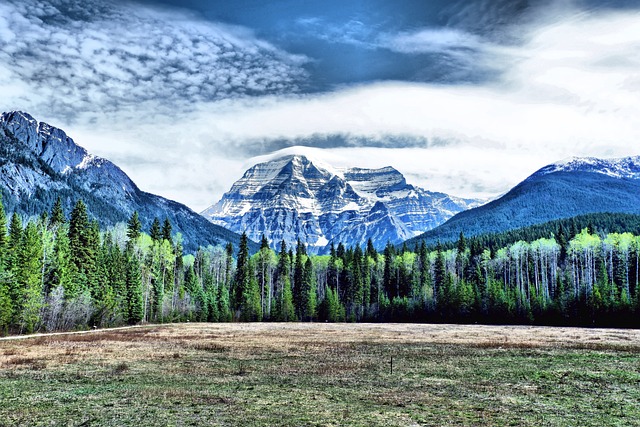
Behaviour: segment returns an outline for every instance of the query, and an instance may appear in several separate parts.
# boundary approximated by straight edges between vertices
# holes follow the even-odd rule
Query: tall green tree
[[[19,265],[17,269],[16,280],[18,285],[19,303],[16,307],[21,330],[30,333],[34,331],[38,324],[40,319],[40,312],[44,304],[42,268],[42,241],[35,223],[29,222],[24,231],[18,255]]]
[[[150,236],[154,242],[158,242],[162,240],[163,237],[160,225],[159,218],[155,217],[150,228]]]
[[[66,220],[62,204],[62,201],[60,197],[58,197],[55,202],[50,215],[51,219],[51,226],[57,226],[67,221]]]
[[[138,211],[134,211],[127,223],[127,236],[130,241],[134,241],[140,238],[142,225],[139,219]]]
[[[126,317],[127,323],[131,325],[139,323],[143,320],[144,310],[144,302],[141,275],[139,261],[131,249],[128,249],[125,255],[126,261],[125,279],[126,293]]]
[[[172,230],[172,226],[168,218],[165,218],[162,228],[162,236],[163,240],[167,240],[168,242],[172,242],[172,235],[171,237]]]
[[[281,244],[276,271],[276,293],[274,313],[274,320],[279,321],[290,321],[295,320],[295,308],[293,302],[293,297],[291,288],[290,271],[291,259],[284,239]]]

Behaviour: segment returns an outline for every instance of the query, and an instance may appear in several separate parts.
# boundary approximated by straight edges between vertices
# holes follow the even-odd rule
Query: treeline
[[[233,246],[200,248],[194,255],[184,255],[180,235],[173,235],[170,221],[156,219],[145,233],[136,212],[127,222],[102,233],[96,221],[89,219],[84,203],[78,200],[67,221],[60,202],[49,212],[25,222],[15,213],[8,220],[0,203],[0,330],[3,334],[77,329],[149,322],[204,321],[368,321],[461,322],[620,326],[640,327],[639,278],[640,237],[627,233],[594,234],[586,228],[569,239],[564,233],[528,242],[518,241],[497,250],[470,243],[461,235],[455,247],[429,249],[423,244],[410,250],[387,245],[381,254],[369,243],[366,248],[332,247],[329,255],[309,256],[303,243],[290,248],[282,241],[276,254],[263,238],[259,252],[250,255],[247,236],[243,234],[236,257]]]
[[[640,215],[623,213],[591,213],[568,218],[560,219],[497,233],[482,234],[468,239],[470,246],[477,245],[495,251],[519,241],[526,241],[530,242],[544,237],[555,236],[557,240],[562,236],[565,240],[569,240],[586,228],[592,232],[600,235],[610,233],[620,233],[629,232],[640,236]],[[441,244],[444,249],[454,249],[457,245],[456,238],[452,241]],[[411,247],[421,242],[417,239],[413,239],[408,242]],[[435,250],[436,243],[431,245],[427,242],[428,250]]]

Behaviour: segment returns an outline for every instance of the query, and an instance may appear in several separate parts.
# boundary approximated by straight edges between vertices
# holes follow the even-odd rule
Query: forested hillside
[[[421,321],[640,326],[639,282],[640,237],[629,233],[594,234],[585,228],[575,235],[541,238],[531,242],[518,241],[494,251],[460,237],[456,247],[446,250],[439,246],[430,251],[423,243],[414,251],[387,246],[383,253],[378,253],[371,244],[364,248],[333,247],[329,256],[308,256],[303,243],[292,249],[283,244],[277,254],[263,240],[261,249],[251,257],[244,234],[236,258],[232,246],[200,248],[195,255],[183,256],[180,236],[172,235],[170,222],[155,219],[147,233],[143,233],[137,213],[120,226],[101,232],[96,222],[89,220],[84,202],[78,200],[67,222],[60,202],[48,213],[26,223],[15,213],[9,220],[0,209],[0,330],[4,333],[25,333],[152,322],[187,321]]]

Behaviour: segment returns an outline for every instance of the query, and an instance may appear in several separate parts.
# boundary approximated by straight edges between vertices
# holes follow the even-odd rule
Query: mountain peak
[[[39,122],[29,114],[21,111],[5,112],[0,117],[0,125],[12,134],[18,140],[49,165],[55,172],[63,174],[80,167],[84,167],[96,157],[89,155],[87,151],[78,145],[62,130],[43,122]]]
[[[0,190],[6,210],[28,216],[36,215],[49,210],[56,199],[60,198],[66,211],[70,211],[77,199],[83,199],[91,215],[95,217],[104,228],[128,219],[134,211],[138,212],[145,228],[149,227],[154,217],[169,219],[175,231],[183,234],[185,250],[196,251],[198,244],[211,245],[232,242],[236,248],[241,237],[209,222],[185,206],[175,202],[141,191],[122,170],[108,160],[93,156],[73,141],[63,130],[38,121],[26,112],[14,111],[0,114]],[[257,250],[257,245],[250,241],[250,247]]]
[[[239,232],[246,231],[250,238],[259,240],[264,233],[273,246],[283,238],[290,245],[299,238],[313,250],[321,252],[332,242],[341,242],[348,245],[365,244],[370,237],[376,246],[381,247],[389,241],[398,242],[437,225],[456,213],[468,207],[470,201],[450,197],[444,194],[431,193],[409,184],[399,171],[390,166],[378,169],[354,168],[335,168],[300,154],[292,154],[259,163],[251,167],[216,204],[201,213],[214,223]]]
[[[631,156],[629,157],[606,159],[601,159],[593,157],[572,157],[565,159],[544,167],[539,170],[527,179],[531,179],[557,172],[584,172],[601,174],[617,178],[636,179],[640,179],[640,156]]]

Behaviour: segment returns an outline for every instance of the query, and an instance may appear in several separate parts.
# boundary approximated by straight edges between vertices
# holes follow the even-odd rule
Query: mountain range
[[[298,238],[309,247],[309,251],[322,253],[327,251],[331,243],[342,243],[348,246],[365,245],[370,238],[376,248],[382,248],[387,242],[400,243],[440,224],[457,213],[480,204],[479,200],[457,198],[446,194],[428,191],[407,183],[405,177],[393,167],[375,169],[353,168],[335,168],[302,155],[290,155],[253,166],[225,193],[220,201],[203,211],[202,215],[219,225],[236,232],[246,232],[251,239],[260,240],[263,233],[274,248],[283,240],[289,244],[295,243]]]
[[[534,173],[503,196],[482,206],[459,213],[443,224],[407,242],[410,246],[422,240],[430,244],[457,239],[462,231],[467,237],[487,233],[497,233],[554,220],[592,213],[619,213],[640,214],[640,156],[615,159],[579,158],[575,157],[546,166]]]
[[[91,215],[104,227],[125,221],[137,210],[146,231],[154,218],[168,218],[176,232],[183,234],[185,250],[193,252],[199,246],[232,244],[238,248],[239,232],[248,232],[250,251],[257,251],[257,242],[264,234],[274,249],[283,238],[289,246],[299,239],[309,247],[310,252],[325,253],[332,242],[348,246],[365,245],[370,238],[378,249],[389,243],[411,245],[423,240],[430,244],[455,240],[462,231],[467,236],[500,232],[579,215],[604,212],[640,214],[640,156],[617,159],[573,158],[543,167],[502,196],[488,203],[428,191],[408,183],[402,174],[391,166],[378,169],[336,168],[301,155],[291,155],[258,164],[248,169],[223,197],[200,215],[181,204],[140,190],[124,172],[108,160],[92,155],[78,145],[62,130],[35,119],[27,113],[14,111],[0,115],[0,190],[6,210],[27,216],[36,215],[50,209],[58,197],[68,213],[79,198],[84,200]]]
[[[138,211],[144,230],[148,230],[153,219],[157,217],[162,221],[167,217],[171,223],[174,231],[182,233],[184,249],[188,251],[195,251],[198,246],[221,245],[231,242],[237,249],[239,241],[237,234],[211,223],[184,205],[140,190],[122,170],[108,160],[89,154],[85,149],[78,145],[62,130],[35,119],[27,113],[15,111],[0,115],[0,190],[6,210],[27,216],[36,215],[50,209],[57,198],[61,199],[66,212],[70,211],[78,199],[83,199],[90,215],[97,219],[103,228],[128,219],[134,211]],[[250,246],[255,250],[257,245],[251,241]]]

